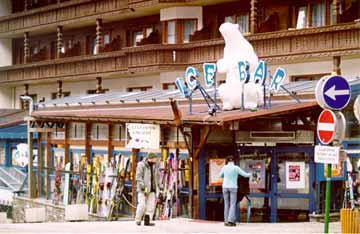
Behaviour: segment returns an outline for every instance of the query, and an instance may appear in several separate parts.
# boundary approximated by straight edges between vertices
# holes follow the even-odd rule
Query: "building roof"
[[[296,95],[301,98],[301,103],[297,103],[288,93],[282,90],[271,99],[273,99],[271,108],[261,108],[256,111],[243,110],[220,111],[214,116],[208,115],[208,107],[202,99],[198,91],[194,93],[193,98],[192,113],[189,112],[189,105],[188,100],[184,99],[177,90],[171,91],[165,91],[161,90],[146,92],[124,93],[113,93],[89,95],[85,96],[69,97],[40,104],[38,110],[33,112],[32,116],[38,119],[60,119],[80,121],[85,120],[112,122],[116,121],[121,122],[135,122],[166,123],[171,124],[174,120],[174,115],[170,104],[170,100],[178,100],[178,107],[181,112],[183,122],[191,124],[214,124],[221,125],[227,122],[239,120],[247,120],[262,116],[277,116],[302,111],[320,108],[314,98],[314,92],[317,81],[302,81],[298,82],[294,82],[284,85],[289,92]],[[348,82],[353,87],[360,87],[360,79],[355,79]],[[214,90],[208,89],[209,96],[213,96]]]
[[[19,109],[0,109],[0,128],[2,128],[19,124],[24,123],[24,118],[27,114],[27,111]]]

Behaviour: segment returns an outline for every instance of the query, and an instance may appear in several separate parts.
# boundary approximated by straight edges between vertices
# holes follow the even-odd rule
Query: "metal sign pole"
[[[330,205],[330,201],[331,177],[331,164],[327,164],[327,171],[326,184],[326,188],[325,205],[325,210],[324,233],[328,233],[329,229],[329,217]]]

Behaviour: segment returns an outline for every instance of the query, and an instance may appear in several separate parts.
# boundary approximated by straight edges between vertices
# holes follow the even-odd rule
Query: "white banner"
[[[160,147],[160,125],[148,124],[127,123],[126,125],[127,133],[127,143],[126,148],[147,149],[159,149]]]
[[[296,162],[286,161],[286,188],[289,189],[301,189],[305,188],[305,162]]]
[[[334,164],[338,164],[339,160],[339,157],[340,147],[330,146],[326,146],[318,145],[316,146],[315,147],[315,162],[318,163]]]

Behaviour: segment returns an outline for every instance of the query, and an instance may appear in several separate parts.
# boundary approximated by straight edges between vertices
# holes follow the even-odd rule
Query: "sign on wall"
[[[286,161],[286,188],[289,189],[304,189],[305,187],[305,162],[298,162]]]
[[[340,148],[341,147],[316,145],[315,148],[315,154],[314,158],[316,163],[320,163],[337,164],[339,161]]]
[[[212,186],[221,186],[222,184],[223,179],[220,176],[221,170],[222,168],[225,164],[225,159],[210,159],[209,162],[209,185]]]
[[[265,160],[246,160],[246,171],[251,172],[250,180],[249,181],[249,185],[250,189],[264,189],[265,187]]]
[[[160,147],[160,125],[150,124],[149,124],[127,123],[126,122],[127,136],[127,141],[126,148],[142,149],[159,149]]]

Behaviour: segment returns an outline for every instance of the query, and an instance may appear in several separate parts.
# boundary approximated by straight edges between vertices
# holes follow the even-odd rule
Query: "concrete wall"
[[[1,0],[0,3],[0,17],[2,16],[6,16],[10,14],[11,14],[12,8],[11,0]]]
[[[0,85],[0,109],[5,108],[13,108],[13,106],[12,97],[14,89],[10,87],[1,87]]]
[[[167,21],[177,19],[197,19],[197,30],[201,30],[203,26],[203,20],[202,7],[200,6],[185,6],[183,7],[174,7],[162,9],[160,11],[160,20],[163,21]]]
[[[0,67],[7,66],[13,65],[12,64],[12,39],[0,39],[0,56],[1,54],[0,63]]]

